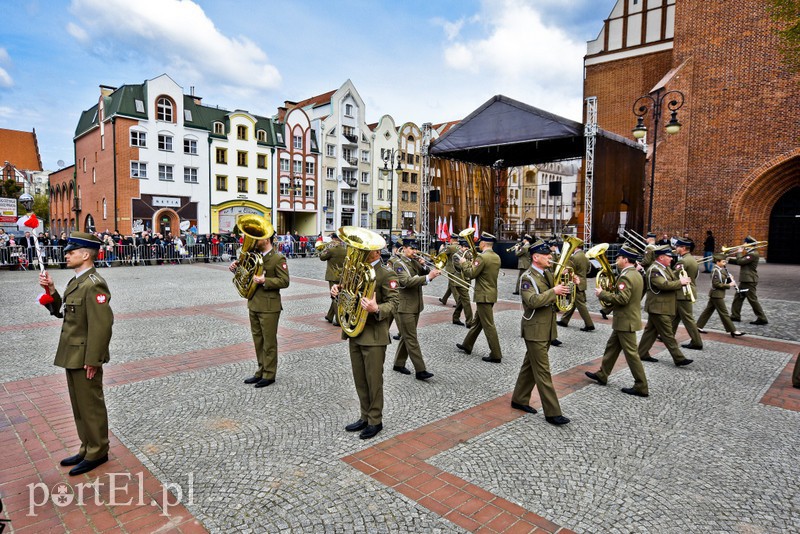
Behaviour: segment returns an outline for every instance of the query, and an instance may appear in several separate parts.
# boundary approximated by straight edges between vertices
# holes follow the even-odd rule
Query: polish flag
[[[453,227],[452,214],[449,219],[449,234],[452,235],[453,235],[454,232]]]
[[[471,228],[474,226],[473,223],[473,219],[471,215],[469,218],[468,226],[466,227]]]
[[[480,233],[479,218],[477,215],[474,220],[474,224],[475,232],[474,237],[479,238],[480,237]]]

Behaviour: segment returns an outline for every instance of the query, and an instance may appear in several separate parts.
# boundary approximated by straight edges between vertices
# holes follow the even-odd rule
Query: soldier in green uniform
[[[741,320],[741,311],[743,302],[746,298],[756,315],[756,320],[749,323],[755,325],[767,325],[768,321],[758,299],[756,290],[759,279],[757,269],[760,257],[755,248],[749,248],[745,246],[737,249],[735,258],[728,259],[729,263],[740,266],[739,283],[739,290],[734,297],[731,309],[731,320],[738,322]],[[745,239],[746,244],[756,243],[756,239],[748,235]]]
[[[394,270],[398,280],[399,290],[399,299],[395,316],[401,337],[396,353],[393,370],[402,374],[411,374],[405,366],[406,361],[410,357],[414,366],[416,379],[421,380],[427,380],[434,375],[427,371],[417,336],[417,328],[420,314],[424,308],[422,287],[440,275],[440,271],[433,269],[429,270],[415,258],[415,253],[419,243],[412,239],[404,239],[404,246],[401,258],[394,263]]]
[[[670,353],[676,366],[683,366],[693,363],[692,359],[685,358],[675,339],[672,328],[672,320],[676,313],[676,292],[680,291],[681,287],[690,283],[688,278],[680,280],[670,266],[671,262],[671,250],[669,245],[661,245],[653,249],[655,259],[653,264],[648,268],[645,278],[647,287],[647,294],[645,309],[648,313],[648,322],[638,346],[638,354],[642,361],[655,362],[659,361],[648,354],[658,335]]]
[[[477,307],[477,317],[462,343],[455,345],[461,350],[470,355],[479,334],[484,330],[490,349],[490,354],[482,358],[483,362],[500,363],[502,359],[502,353],[493,315],[493,306],[497,299],[497,284],[501,263],[500,258],[493,250],[493,243],[497,241],[495,236],[484,232],[481,235],[479,244],[480,252],[472,263],[464,261],[460,263],[464,277],[468,280],[475,279],[474,300]]]
[[[457,280],[463,280],[465,285],[453,283],[453,289],[456,300],[456,307],[453,313],[453,324],[464,326],[465,323],[468,328],[472,326],[474,320],[472,307],[470,301],[470,289],[467,287],[470,282],[465,279],[461,271],[460,263],[463,263],[465,254],[469,249],[468,242],[464,239],[459,239],[458,244],[458,250],[453,254],[452,261],[448,261],[448,267],[452,262],[453,270],[452,277]],[[465,321],[461,322],[460,317],[463,311]]]
[[[329,284],[329,289],[339,281],[346,254],[346,249],[335,232],[330,235],[331,241],[322,251],[319,256],[319,260],[327,262],[325,275],[325,279]],[[325,318],[328,322],[338,326],[337,311],[337,304],[335,300],[331,298],[331,303]]]
[[[600,368],[597,372],[585,372],[586,376],[602,385],[606,385],[609,376],[618,358],[620,351],[624,353],[627,364],[634,378],[634,386],[630,388],[622,388],[621,391],[627,394],[643,397],[649,396],[648,384],[643,365],[637,353],[636,332],[642,329],[641,312],[641,294],[644,288],[644,282],[636,267],[637,251],[626,244],[619,250],[616,260],[616,264],[619,274],[611,291],[606,291],[599,287],[595,288],[595,294],[600,300],[613,309],[612,333],[606,345]]]
[[[563,416],[552,381],[548,353],[550,342],[557,336],[555,303],[557,296],[564,295],[570,291],[567,285],[555,284],[553,273],[549,268],[550,250],[545,242],[537,241],[531,245],[532,265],[522,278],[520,287],[523,310],[521,325],[522,336],[525,340],[527,351],[516,382],[511,403],[512,408],[531,413],[537,413],[529,404],[533,388],[537,386],[547,422],[554,425],[563,425],[569,423],[569,419]]]
[[[561,319],[556,323],[560,326],[567,327],[574,312],[577,309],[585,325],[580,330],[586,332],[596,330],[588,310],[586,297],[587,281],[587,277],[589,269],[589,261],[581,247],[577,247],[574,251],[569,262],[572,266],[574,272],[580,280],[576,287],[575,305],[568,311],[562,314]]]
[[[68,474],[75,476],[90,471],[107,461],[109,448],[108,419],[103,390],[103,364],[109,361],[109,345],[112,334],[113,313],[110,307],[110,292],[104,279],[95,272],[94,263],[101,245],[100,239],[88,233],[72,232],[64,249],[66,265],[75,271],[75,277],[70,280],[62,297],[55,289],[53,281],[47,272],[40,274],[39,283],[55,300],[47,306],[51,314],[64,319],[54,364],[65,369],[71,405],[79,439],[81,443],[78,453],[61,461],[61,466],[74,466]]]
[[[745,334],[737,330],[730,318],[725,302],[725,291],[730,288],[732,284],[732,280],[726,268],[726,256],[721,253],[713,253],[713,259],[715,264],[712,273],[711,278],[712,286],[709,292],[709,299],[706,307],[698,319],[697,324],[698,330],[702,333],[706,333],[703,329],[713,313],[716,310],[726,331],[730,333],[732,337],[737,337]]]
[[[515,245],[515,253],[518,263],[517,267],[518,271],[518,275],[513,295],[519,295],[520,285],[520,280],[522,276],[531,266],[530,255],[530,246],[533,241],[533,237],[525,233],[520,242]]]
[[[445,269],[448,273],[456,273],[452,263],[452,257],[458,250],[458,235],[454,233],[450,235],[449,244],[445,247],[443,244],[443,248],[440,252],[444,252],[447,256],[448,260]],[[446,305],[449,297],[453,295],[457,305],[458,305],[457,288],[453,283],[448,281],[448,286],[443,296],[438,300],[444,305]]]
[[[277,328],[282,308],[280,290],[289,286],[290,280],[286,258],[273,247],[274,233],[256,242],[256,252],[261,254],[263,259],[263,274],[252,278],[258,287],[248,301],[248,306],[252,338],[254,342],[258,368],[253,376],[244,380],[244,384],[255,384],[255,388],[261,388],[274,384],[277,370],[278,357]],[[230,271],[235,272],[239,261],[234,261],[230,266]]]
[[[698,262],[690,252],[694,244],[689,238],[677,238],[675,249],[678,255],[678,260],[676,264],[676,269],[682,269],[690,278],[690,283],[685,287],[691,290],[677,292],[677,313],[672,322],[673,332],[676,332],[680,322],[683,322],[691,341],[682,345],[683,348],[694,350],[703,350],[702,339],[693,315],[693,304],[691,296],[697,296],[696,280],[699,270]]]
[[[376,276],[375,292],[371,299],[362,298],[360,305],[369,312],[363,331],[357,336],[349,338],[343,333],[343,339],[348,338],[351,365],[360,405],[360,419],[344,427],[347,432],[360,431],[360,439],[370,439],[382,431],[383,391],[383,367],[385,359],[386,347],[390,342],[389,331],[390,320],[397,309],[399,296],[397,278],[393,271],[381,264],[379,250],[373,250],[368,255],[365,261],[373,266]],[[339,292],[339,284],[331,287],[331,294],[335,299]]]

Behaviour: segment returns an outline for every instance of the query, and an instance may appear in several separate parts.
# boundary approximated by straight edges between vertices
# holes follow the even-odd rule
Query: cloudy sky
[[[100,85],[137,84],[166,72],[188,93],[191,85],[206,104],[271,116],[285,100],[301,100],[336,88],[351,78],[366,104],[367,122],[375,122],[385,113],[399,121],[438,122],[461,119],[497,93],[580,121],[582,95],[582,61],[587,41],[595,38],[616,0],[164,0],[3,0],[3,32],[0,36],[0,127],[28,131],[36,129],[44,167],[55,171],[58,160],[73,163],[72,135],[81,111],[96,104]]]

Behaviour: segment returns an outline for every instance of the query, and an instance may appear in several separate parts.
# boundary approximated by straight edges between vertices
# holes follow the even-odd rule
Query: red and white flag
[[[448,231],[450,235],[453,235],[454,231],[453,227],[452,214],[449,219],[449,229]]]

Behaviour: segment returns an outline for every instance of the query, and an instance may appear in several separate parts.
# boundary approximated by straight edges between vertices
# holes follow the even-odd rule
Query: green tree
[[[777,31],[781,39],[781,44],[780,48],[787,66],[792,72],[800,72],[800,0],[769,0],[770,4],[770,10],[772,17],[779,23],[780,29]]]
[[[39,219],[41,219],[46,227],[49,226],[49,196],[45,194],[35,194],[34,197],[34,203],[33,210]]]
[[[18,198],[21,193],[21,189],[20,185],[16,183],[15,179],[10,179],[6,180],[0,180],[0,196],[8,198]]]

